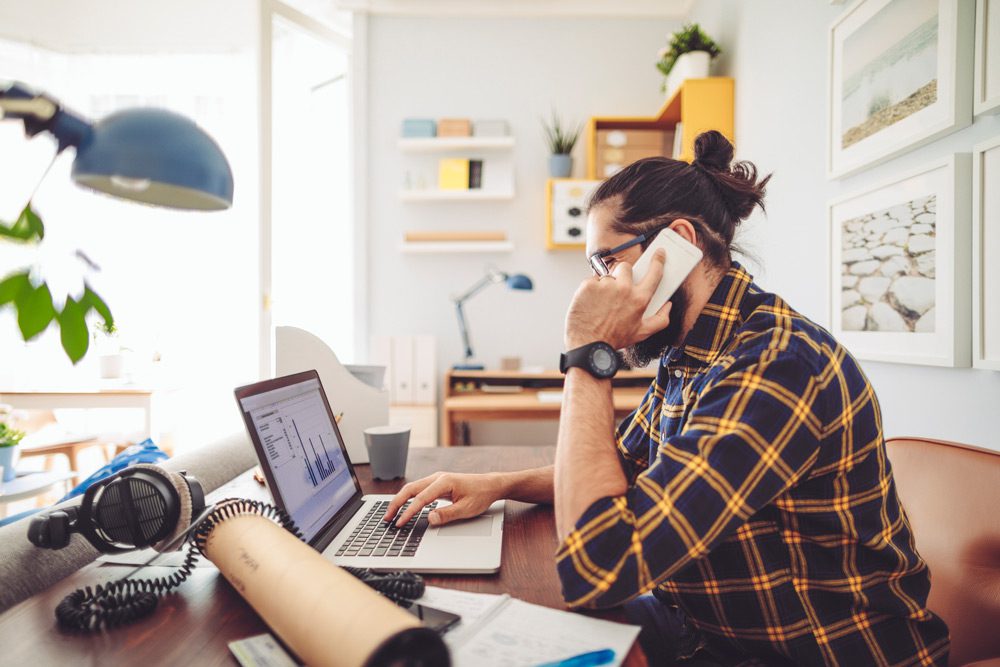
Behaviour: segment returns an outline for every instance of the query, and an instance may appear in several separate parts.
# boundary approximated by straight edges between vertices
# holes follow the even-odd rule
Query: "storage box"
[[[480,137],[504,137],[509,135],[509,129],[507,121],[503,120],[498,120],[485,119],[473,121],[473,135]]]
[[[673,132],[669,130],[597,130],[596,166],[597,178],[606,178],[612,176],[626,166],[638,160],[650,157],[671,155],[673,147]]]
[[[469,173],[470,161],[467,159],[455,158],[447,158],[439,160],[439,166],[438,187],[442,190],[467,190],[469,187]]]
[[[436,136],[436,121],[432,119],[423,119],[409,118],[402,121],[402,137],[407,138],[427,138]]]
[[[467,119],[440,119],[437,124],[437,136],[442,137],[450,136],[453,137],[467,137],[471,135],[471,122]]]

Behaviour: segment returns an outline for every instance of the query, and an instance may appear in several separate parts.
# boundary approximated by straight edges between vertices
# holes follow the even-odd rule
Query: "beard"
[[[620,356],[628,369],[646,367],[653,359],[659,359],[667,348],[677,346],[680,342],[684,320],[689,308],[690,300],[686,283],[681,285],[671,298],[672,306],[670,314],[670,321],[667,327],[653,334],[647,338],[621,351]]]

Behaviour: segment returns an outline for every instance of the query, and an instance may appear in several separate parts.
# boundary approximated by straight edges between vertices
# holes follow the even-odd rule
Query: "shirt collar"
[[[737,327],[742,323],[741,304],[745,295],[753,282],[753,277],[735,261],[734,261],[718,285],[681,346],[677,348],[668,349],[663,362],[678,360],[683,354],[709,365],[724,347]]]

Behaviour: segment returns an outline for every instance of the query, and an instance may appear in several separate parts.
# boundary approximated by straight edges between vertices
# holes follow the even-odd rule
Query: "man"
[[[441,473],[406,485],[389,506],[388,521],[411,496],[415,500],[399,518],[400,524],[433,499],[447,496],[455,503],[430,514],[432,526],[478,514],[497,498],[554,503],[560,546],[555,557],[566,603],[573,608],[625,605],[629,615],[644,627],[640,638],[652,665],[698,656],[699,664],[893,665],[947,665],[948,628],[925,606],[930,579],[897,496],[885,450],[877,398],[857,363],[826,331],[797,313],[779,297],[762,291],[730,254],[736,228],[763,199],[765,185],[749,162],[732,165],[732,145],[716,131],[698,136],[693,165],[658,157],[634,163],[602,184],[591,201],[586,248],[596,275],[580,285],[566,317],[565,344],[576,364],[567,369],[555,467],[508,474],[468,475]],[[647,276],[635,282],[630,269],[654,235],[668,227],[703,250],[704,257],[671,300],[648,319],[642,316],[661,277],[664,257],[658,254]],[[658,373],[639,407],[615,429],[609,369],[595,367],[593,352],[610,346],[637,364],[659,357]]]

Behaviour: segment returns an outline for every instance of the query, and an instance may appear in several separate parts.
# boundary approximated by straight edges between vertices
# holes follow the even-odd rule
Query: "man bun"
[[[758,174],[755,164],[745,161],[739,161],[731,165],[734,155],[733,145],[724,135],[714,129],[696,136],[693,165],[703,170],[707,178],[711,178],[731,218],[721,231],[727,240],[733,239],[735,227],[748,217],[758,205],[763,211],[766,188],[770,175],[758,181]]]
[[[694,151],[694,163],[716,171],[727,171],[734,156],[734,149],[731,143],[720,132],[713,130],[698,135],[695,140]]]

